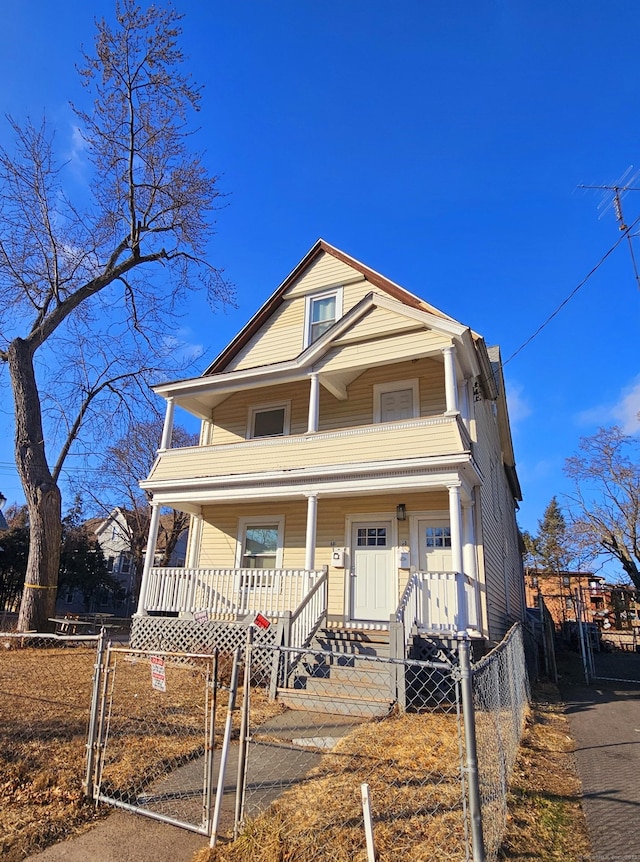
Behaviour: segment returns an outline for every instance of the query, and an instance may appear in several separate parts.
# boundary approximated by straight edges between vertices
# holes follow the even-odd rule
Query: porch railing
[[[462,573],[450,572],[415,572],[410,577],[399,603],[395,616],[395,623],[401,627],[402,649],[408,645],[414,625],[419,632],[435,634],[451,635],[469,628],[478,629],[477,599],[475,585],[472,579]]]
[[[198,569],[165,567],[150,569],[143,605],[144,612],[176,614],[207,611],[210,618],[221,620],[235,620],[253,612],[259,612],[270,618],[278,618],[297,610],[324,574],[324,570],[282,569]]]

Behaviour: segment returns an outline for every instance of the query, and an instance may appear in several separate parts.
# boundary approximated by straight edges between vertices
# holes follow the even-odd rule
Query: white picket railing
[[[143,612],[168,613],[195,613],[206,610],[210,619],[233,620],[253,612],[260,612],[271,618],[281,617],[287,612],[295,612],[325,572],[293,569],[198,569],[161,567],[150,570],[143,603]]]

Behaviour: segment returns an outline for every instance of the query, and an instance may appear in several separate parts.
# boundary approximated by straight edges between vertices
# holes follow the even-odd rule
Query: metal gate
[[[600,637],[596,624],[588,621],[585,598],[583,589],[575,589],[574,596],[579,642],[585,679],[588,684],[596,680],[636,685],[640,684],[640,669],[637,656],[620,656],[619,660],[603,652],[601,648]],[[629,663],[628,658],[632,658],[632,667]],[[634,672],[635,676],[630,675]]]
[[[88,744],[86,792],[96,800],[206,835],[211,834],[214,787],[214,742],[220,671],[217,654],[179,653],[137,650],[109,645],[106,649],[99,649],[96,665]]]

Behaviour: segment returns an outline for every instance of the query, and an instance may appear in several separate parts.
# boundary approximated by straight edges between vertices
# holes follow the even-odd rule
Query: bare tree
[[[99,472],[99,479],[92,479],[90,485],[85,484],[84,492],[92,497],[96,506],[107,516],[116,505],[121,509],[125,523],[119,522],[119,526],[126,536],[135,568],[138,591],[148,539],[150,520],[149,498],[139,485],[140,480],[148,475],[156,457],[158,445],[162,435],[163,421],[157,417],[149,421],[132,422],[122,437],[106,449]],[[190,517],[188,513],[173,509],[167,509],[161,514],[158,537],[159,566],[165,566],[169,564],[181,536],[189,525]],[[174,425],[172,437],[173,445],[177,447],[197,445],[199,438],[179,425]]]
[[[60,473],[71,446],[90,420],[112,414],[127,403],[127,388],[144,392],[143,378],[166,361],[167,335],[176,331],[175,315],[185,294],[195,286],[203,287],[213,301],[227,298],[228,292],[219,272],[206,261],[207,245],[213,232],[211,215],[218,196],[216,181],[204,168],[200,155],[190,151],[189,115],[199,108],[200,91],[183,72],[183,56],[179,47],[181,17],[172,9],[139,9],[133,0],[122,0],[116,4],[116,25],[98,21],[94,55],[85,55],[80,74],[92,100],[90,108],[74,107],[82,139],[86,184],[77,199],[72,201],[64,168],[55,160],[54,139],[45,124],[10,122],[15,138],[15,153],[0,148],[0,359],[8,365],[14,405],[16,462],[29,510],[30,550],[18,628],[44,629],[55,605],[61,531]],[[55,409],[66,418],[54,439],[44,433],[43,409]]]
[[[602,428],[593,436],[582,438],[579,444],[579,453],[567,459],[564,472],[574,481],[574,491],[570,494],[571,530],[580,547],[591,551],[592,555],[603,554],[617,560],[636,588],[640,588],[640,440],[624,434],[618,426]]]

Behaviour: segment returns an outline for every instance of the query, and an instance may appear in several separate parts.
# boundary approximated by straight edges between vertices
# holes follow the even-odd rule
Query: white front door
[[[418,524],[419,542],[419,570],[429,572],[452,572],[451,534],[449,520],[420,520]]]
[[[394,553],[391,536],[392,521],[354,523],[352,532],[350,581],[351,587],[351,619],[365,621],[389,621],[390,615],[395,611],[396,597],[394,566]]]

